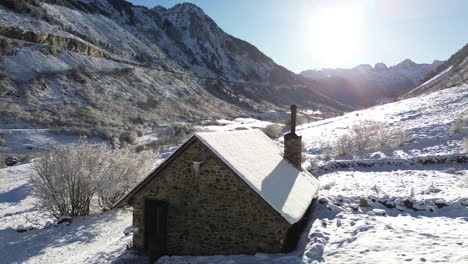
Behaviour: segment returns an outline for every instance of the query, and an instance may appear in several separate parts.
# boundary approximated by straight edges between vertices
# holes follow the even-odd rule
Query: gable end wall
[[[130,202],[134,208],[133,225],[140,228],[140,232],[134,235],[134,246],[139,249],[144,249],[144,198],[163,200],[169,202],[168,217],[168,255],[177,255],[253,254],[257,252],[276,253],[283,250],[287,234],[291,225],[226,165],[198,140],[196,140],[189,146],[133,197]],[[202,161],[198,177],[192,168],[191,160]]]

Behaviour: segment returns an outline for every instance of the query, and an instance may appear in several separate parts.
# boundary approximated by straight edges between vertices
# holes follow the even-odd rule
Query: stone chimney
[[[296,129],[296,113],[297,109],[296,105],[291,105],[291,129],[289,133],[284,136],[284,158],[286,159],[298,169],[302,170],[301,164],[302,156],[302,144],[301,139],[303,138],[295,133]]]

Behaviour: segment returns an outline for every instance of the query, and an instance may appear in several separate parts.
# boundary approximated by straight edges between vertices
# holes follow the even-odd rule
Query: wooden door
[[[159,200],[147,199],[145,200],[144,221],[144,226],[145,248],[149,254],[150,258],[154,260],[166,254],[167,244],[167,214],[168,206],[167,202],[161,201]]]

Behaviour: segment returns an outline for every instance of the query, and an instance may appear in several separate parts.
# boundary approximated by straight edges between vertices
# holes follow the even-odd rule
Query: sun
[[[320,64],[326,67],[341,67],[346,66],[355,61],[361,50],[361,36],[363,24],[361,8],[356,7],[329,7],[318,10],[311,15],[309,30],[310,30],[309,41],[314,53],[318,54],[320,60]]]

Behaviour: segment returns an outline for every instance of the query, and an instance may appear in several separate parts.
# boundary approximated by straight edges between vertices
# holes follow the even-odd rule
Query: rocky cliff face
[[[309,79],[319,91],[345,103],[357,107],[369,106],[374,104],[390,100],[408,91],[418,85],[425,77],[443,63],[437,60],[431,64],[418,64],[408,59],[406,59],[395,66],[389,67],[382,63],[378,63],[373,67],[367,64],[363,64],[351,69],[333,69],[311,70],[302,72],[301,75]]]

